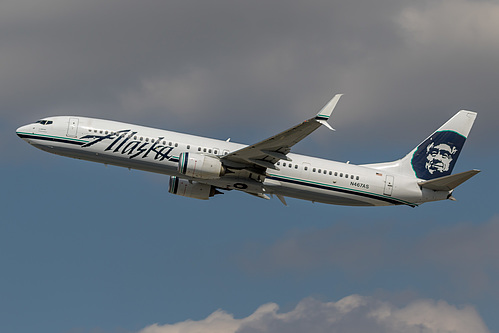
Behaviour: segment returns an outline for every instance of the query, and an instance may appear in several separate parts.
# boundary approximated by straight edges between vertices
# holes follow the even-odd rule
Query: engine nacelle
[[[179,159],[178,169],[179,173],[185,175],[189,177],[203,179],[217,179],[225,174],[225,170],[222,164],[218,158],[204,155],[202,154],[184,152],[180,154]]]
[[[217,194],[221,194],[221,192],[217,191],[215,187],[210,185],[200,183],[183,179],[171,175],[169,185],[169,193],[170,193],[186,197],[194,198],[203,200],[207,200],[211,197]]]

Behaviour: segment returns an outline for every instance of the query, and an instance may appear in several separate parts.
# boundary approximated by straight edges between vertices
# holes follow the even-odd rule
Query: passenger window
[[[203,148],[203,152],[207,152],[207,149],[205,148]]]
[[[175,147],[178,147],[178,143],[175,143]]]
[[[354,179],[354,175],[351,175],[351,179]]]
[[[348,178],[348,174],[345,174],[345,178]]]
[[[198,147],[198,151],[201,151],[201,147]]]
[[[275,163],[279,166],[280,164],[280,162]]]
[[[212,153],[212,149],[209,149],[208,152],[211,153]]]
[[[329,175],[332,175],[332,171],[329,171]]]
[[[284,161],[283,164],[284,168],[286,165],[286,163]]]
[[[325,174],[328,172],[325,170],[322,172]]]
[[[149,142],[149,138],[145,138],[145,141],[148,142]]]
[[[295,169],[298,169],[298,165],[295,165]]]
[[[218,154],[218,151],[216,150],[214,150],[214,154]]]
[[[305,165],[304,170],[307,171],[308,169],[307,165],[306,167]]]
[[[289,166],[290,169],[292,166],[292,164],[290,162],[288,166]]]
[[[190,149],[190,145],[187,145],[187,149]]]
[[[359,176],[358,177],[357,175],[356,180],[359,180]]]
[[[318,169],[318,173],[321,173],[321,169]]]
[[[343,177],[343,173],[340,173],[340,177]]]
[[[172,142],[169,142],[169,146],[172,146],[173,145]]]
[[[316,172],[316,168],[312,168],[314,169],[311,171]]]

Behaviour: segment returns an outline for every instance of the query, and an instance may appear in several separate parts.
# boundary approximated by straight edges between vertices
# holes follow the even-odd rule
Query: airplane
[[[206,200],[226,190],[237,190],[265,199],[275,196],[285,205],[288,197],[329,204],[352,206],[380,206],[403,205],[415,207],[423,203],[448,199],[455,200],[452,194],[456,187],[481,171],[475,170],[452,174],[453,169],[476,117],[476,112],[461,110],[401,159],[391,162],[356,165],[291,153],[292,147],[323,125],[329,129],[333,130],[328,121],[342,94],[337,94],[313,117],[291,128],[260,142],[250,145],[192,135],[113,121],[77,116],[57,116],[45,118],[17,129],[18,136],[35,147],[47,152],[68,157],[163,174],[170,176],[168,192],[181,196]]]

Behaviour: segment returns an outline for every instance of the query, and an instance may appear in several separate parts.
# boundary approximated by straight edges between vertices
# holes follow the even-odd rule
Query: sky
[[[499,332],[499,210],[497,206],[497,134],[499,95],[499,5],[497,1],[473,0],[411,1],[407,0],[297,1],[105,0],[5,0],[0,3],[0,124],[3,179],[0,194],[0,330],[7,332],[112,333],[229,332]],[[249,144],[258,142],[311,117],[336,93],[344,93],[330,121],[336,132],[321,128],[294,147],[293,152],[353,163],[384,162],[402,157],[460,109],[474,110],[479,114],[454,171],[483,170],[453,193],[457,200],[425,204],[419,207],[341,207],[288,199],[288,206],[234,191],[203,201],[168,194],[168,177],[50,155],[30,146],[15,136],[15,128],[50,115],[77,115],[110,119]]]

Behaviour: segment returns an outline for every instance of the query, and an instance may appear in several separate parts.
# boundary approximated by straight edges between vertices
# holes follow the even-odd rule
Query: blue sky
[[[276,1],[234,4],[227,1],[166,2],[25,0],[1,2],[0,9],[0,71],[2,175],[0,241],[0,328],[4,331],[29,332],[191,332],[198,328],[206,332],[360,331],[368,327],[371,332],[412,332],[424,326],[428,331],[493,332],[499,330],[498,247],[499,221],[495,190],[498,185],[496,136],[499,66],[497,37],[499,6],[493,1],[446,1],[415,4],[411,1],[291,2]],[[289,199],[288,206],[233,192],[204,201],[168,195],[168,177],[54,156],[35,149],[15,136],[16,127],[49,115],[76,114],[124,121],[246,143],[258,142],[313,115],[336,92],[345,94],[330,121],[336,133],[322,128],[295,147],[295,152],[353,163],[383,162],[401,157],[461,108],[478,111],[478,118],[454,171],[478,168],[483,172],[456,189],[457,202],[430,203],[414,209],[407,207],[354,208],[324,205]]]

